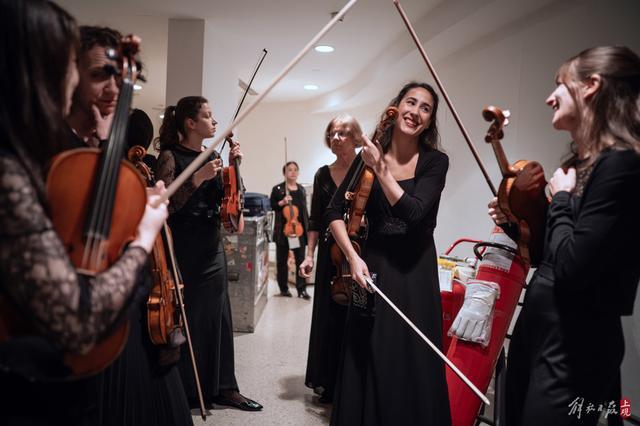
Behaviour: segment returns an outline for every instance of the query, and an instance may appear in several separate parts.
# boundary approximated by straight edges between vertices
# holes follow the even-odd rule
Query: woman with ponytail
[[[224,194],[221,174],[222,164],[219,153],[214,152],[203,166],[171,196],[169,224],[173,233],[176,256],[184,281],[185,306],[189,323],[193,324],[191,334],[205,402],[231,406],[248,411],[257,411],[263,408],[259,403],[240,395],[234,372],[233,332],[227,280],[226,259],[220,236],[220,205]],[[189,96],[179,100],[176,106],[166,108],[156,147],[160,152],[155,176],[169,184],[203,151],[203,140],[214,136],[217,123],[213,117],[207,99],[199,96]],[[192,369],[184,344],[180,365],[182,380],[188,397],[194,404],[197,398]],[[229,163],[242,156],[237,143],[229,155]]]

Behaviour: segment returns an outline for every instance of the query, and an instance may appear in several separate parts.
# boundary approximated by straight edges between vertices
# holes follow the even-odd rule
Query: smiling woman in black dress
[[[425,83],[411,83],[404,86],[391,103],[399,109],[399,116],[377,144],[365,139],[362,153],[357,158],[333,198],[327,213],[333,235],[349,262],[352,276],[360,286],[365,287],[364,277],[376,272],[379,287],[436,345],[441,346],[441,307],[437,268],[437,258],[433,236],[440,199],[448,167],[448,157],[438,149],[436,118],[438,99],[433,89]],[[443,362],[379,297],[375,296],[374,316],[367,315],[351,301],[344,340],[343,362],[336,392],[331,424],[336,425],[450,425],[449,403]],[[351,246],[342,217],[344,193],[359,161],[364,161],[376,174],[366,209],[369,225],[369,236],[361,258]]]

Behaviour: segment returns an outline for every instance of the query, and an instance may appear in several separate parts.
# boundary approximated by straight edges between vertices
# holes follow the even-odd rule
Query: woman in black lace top
[[[414,82],[406,85],[390,103],[399,109],[399,116],[378,143],[373,143],[363,136],[364,146],[333,198],[326,214],[333,235],[349,262],[352,278],[361,286],[365,286],[365,277],[375,272],[379,288],[437,345],[441,346],[442,333],[441,308],[436,252],[433,236],[440,199],[448,167],[448,157],[438,149],[438,134],[436,122],[438,97],[430,85]],[[376,295],[373,315],[357,303],[354,290],[345,331],[341,373],[338,378],[331,423],[335,425],[432,425],[445,426],[450,423],[449,403],[443,361]],[[345,192],[357,166],[363,160],[376,174],[366,210],[370,230],[361,257],[352,248],[342,216]]]
[[[322,166],[315,174],[309,223],[307,255],[300,267],[300,275],[305,278],[309,277],[314,265],[314,253],[317,245],[318,249],[314,290],[314,300],[305,384],[321,395],[321,402],[330,402],[333,396],[346,314],[346,307],[339,305],[331,299],[330,288],[332,278],[335,273],[329,254],[329,246],[324,235],[328,226],[324,219],[324,214],[337,188],[341,183],[356,155],[355,148],[360,145],[362,131],[358,122],[350,115],[341,115],[330,121],[325,131],[325,143],[337,157],[331,165]]]
[[[0,291],[5,315],[9,308],[19,312],[38,334],[13,338],[0,344],[0,387],[1,393],[0,424],[12,424],[30,419],[39,423],[82,424],[91,416],[82,401],[74,400],[69,393],[76,392],[75,397],[83,397],[77,388],[60,384],[43,384],[38,378],[70,374],[60,360],[64,352],[80,353],[89,349],[110,331],[123,315],[135,292],[137,276],[167,215],[166,205],[153,209],[149,203],[138,229],[138,236],[128,247],[117,262],[104,272],[90,277],[77,273],[52,225],[44,188],[45,167],[52,156],[63,148],[66,135],[62,119],[70,110],[72,93],[79,80],[74,56],[79,34],[74,19],[55,4],[45,1],[0,0],[0,26],[4,34],[0,39],[0,93],[0,264]]]
[[[544,258],[530,282],[510,343],[507,379],[507,425],[596,425],[603,411],[611,424],[621,425],[620,367],[625,349],[620,316],[631,315],[640,276],[640,262],[635,261],[640,255],[640,228],[638,224],[640,176],[640,57],[628,48],[604,46],[585,50],[561,66],[556,77],[556,88],[545,102],[554,109],[552,123],[554,128],[570,132],[572,140],[570,157],[548,182],[552,198],[547,214]],[[507,220],[493,200],[490,204],[490,215],[499,225]],[[620,265],[621,257],[634,260]]]
[[[184,281],[185,306],[188,322],[192,324],[191,335],[205,402],[232,406],[247,411],[256,411],[263,408],[260,404],[240,394],[235,374],[232,317],[228,292],[227,263],[220,235],[220,206],[224,194],[221,172],[222,164],[218,153],[214,152],[206,163],[171,196],[169,224],[173,235],[176,256]],[[160,151],[155,175],[169,184],[202,152],[204,139],[213,137],[217,123],[213,117],[207,99],[199,96],[189,96],[179,100],[176,106],[166,108],[158,142]],[[179,367],[187,396],[194,404],[197,397],[192,367],[186,345],[183,345]],[[237,143],[229,153],[229,164],[242,155]],[[239,229],[243,229],[243,218],[241,214]]]

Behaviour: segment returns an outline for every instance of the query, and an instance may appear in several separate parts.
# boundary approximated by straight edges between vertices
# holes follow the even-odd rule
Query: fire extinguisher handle
[[[481,248],[486,247],[492,247],[496,248],[501,249],[514,254],[514,255],[518,255],[518,251],[514,248],[503,244],[492,242],[487,241],[481,242],[475,244],[473,248],[474,253],[481,262],[483,259],[483,255],[480,251]]]

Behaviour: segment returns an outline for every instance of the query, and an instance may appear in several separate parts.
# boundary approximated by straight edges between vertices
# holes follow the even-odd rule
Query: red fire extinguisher
[[[484,347],[479,344],[460,340],[453,336],[447,352],[447,356],[482,392],[486,393],[509,327],[529,270],[529,265],[517,254],[516,245],[499,227],[495,227],[492,232],[490,242],[476,244],[474,249],[478,257],[482,259],[477,268],[476,280],[495,282],[500,288],[500,295],[495,304],[491,335],[488,346]],[[453,426],[472,426],[478,414],[481,401],[455,373],[448,369],[446,373]],[[481,246],[488,247],[482,256],[476,249]]]

